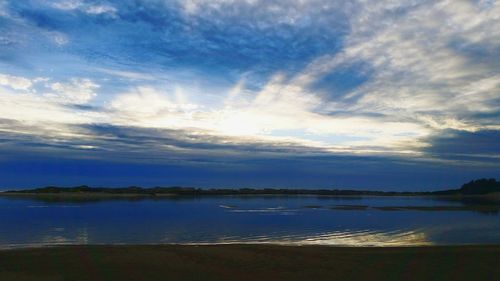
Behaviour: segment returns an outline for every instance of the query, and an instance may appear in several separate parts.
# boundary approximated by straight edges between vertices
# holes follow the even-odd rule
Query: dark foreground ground
[[[8,250],[0,251],[0,281],[51,281],[66,280],[70,281],[89,280],[95,281],[106,280],[128,281],[153,280],[219,280],[308,280],[437,280],[500,280],[500,246],[417,247],[407,248],[362,248],[311,246],[294,247],[290,246],[248,245],[219,245],[215,246],[74,246],[51,248]]]

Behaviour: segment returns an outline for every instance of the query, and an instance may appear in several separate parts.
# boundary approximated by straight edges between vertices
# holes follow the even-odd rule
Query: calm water
[[[300,197],[217,197],[162,199],[73,200],[64,201],[0,197],[0,248],[65,244],[147,244],[170,243],[265,243],[351,245],[365,246],[447,244],[500,244],[500,218],[498,201],[451,201],[412,197],[383,198],[379,197],[345,198],[304,196]],[[386,208],[392,206],[411,206],[419,208],[412,210]]]

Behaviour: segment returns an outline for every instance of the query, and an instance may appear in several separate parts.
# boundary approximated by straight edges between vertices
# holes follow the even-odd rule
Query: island
[[[136,186],[118,188],[100,187],[90,187],[86,185],[71,187],[67,187],[49,186],[40,188],[19,190],[11,190],[0,192],[0,195],[89,195],[116,196],[191,196],[236,195],[315,195],[338,196],[451,196],[484,195],[500,193],[500,183],[493,178],[473,180],[462,185],[461,188],[435,191],[413,192],[409,191],[402,192],[394,191],[381,191],[338,189],[289,189],[265,188],[261,189],[249,188],[214,188],[208,189],[192,187],[182,187],[178,186],[145,188]]]

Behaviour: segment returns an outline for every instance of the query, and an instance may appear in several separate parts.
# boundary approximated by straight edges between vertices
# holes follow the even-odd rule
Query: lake
[[[316,196],[226,196],[104,199],[94,198],[8,197],[0,197],[0,248],[7,248],[76,244],[177,244],[246,243],[305,244],[360,246],[460,245],[465,244],[500,244],[500,205],[498,201],[483,199],[450,199],[423,197],[338,197]]]

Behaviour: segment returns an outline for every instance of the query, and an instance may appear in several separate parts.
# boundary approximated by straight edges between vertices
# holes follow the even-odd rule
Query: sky
[[[0,189],[37,187],[46,185],[151,186],[337,188],[393,190],[432,190],[457,187],[473,178],[500,177],[500,4],[493,0],[407,1],[263,0],[0,0]]]

